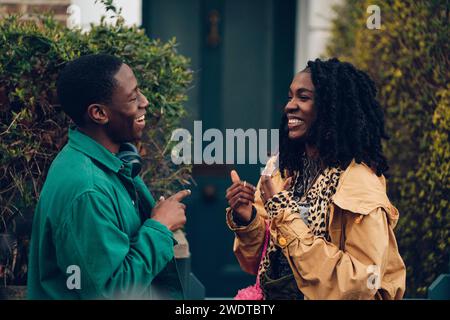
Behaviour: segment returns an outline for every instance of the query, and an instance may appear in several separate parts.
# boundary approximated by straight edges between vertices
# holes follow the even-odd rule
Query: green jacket
[[[70,130],[68,143],[54,160],[50,168],[37,205],[34,218],[29,259],[28,282],[28,298],[33,299],[136,299],[183,298],[180,282],[175,264],[173,247],[175,243],[172,232],[165,226],[149,218],[155,201],[140,177],[131,178],[131,166],[118,158],[94,140],[77,130]]]

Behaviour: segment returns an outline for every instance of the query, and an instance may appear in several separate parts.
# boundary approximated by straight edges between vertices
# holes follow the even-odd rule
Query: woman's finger
[[[251,189],[255,191],[256,189],[256,187],[250,183],[246,181],[242,181],[244,182],[241,182],[241,185],[247,188]]]
[[[228,192],[233,190],[241,185],[240,182],[235,182],[226,190],[227,194]]]
[[[267,189],[264,184],[261,184],[260,187],[260,196],[264,203],[265,203],[267,198],[266,197],[267,191],[268,193]]]
[[[254,194],[256,190],[248,186],[244,187],[242,186],[240,186],[226,193],[226,197],[227,199],[231,199],[233,197],[237,194],[242,193],[246,193],[251,195],[255,195]]]
[[[231,200],[233,201],[230,201],[230,206],[232,209],[236,209],[238,206],[243,205],[247,205],[251,203],[247,200],[243,199],[239,197],[236,197]]]
[[[230,175],[232,182],[239,182],[240,180],[240,178],[236,170],[231,170]]]
[[[270,177],[266,177],[261,183],[260,188],[261,199],[265,202],[272,197],[281,190],[276,191],[274,185]]]
[[[251,202],[254,202],[254,195],[252,194],[244,193],[241,193],[237,194],[231,198],[230,197],[230,201],[234,198],[240,198],[240,197],[247,200]]]
[[[256,187],[249,183],[244,181],[240,181],[232,184],[226,191],[226,193],[228,193],[241,186],[242,187],[248,188],[250,190],[256,190]]]

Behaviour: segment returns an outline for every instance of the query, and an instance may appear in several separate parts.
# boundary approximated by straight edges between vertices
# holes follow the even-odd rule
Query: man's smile
[[[142,114],[142,115],[135,118],[135,122],[140,125],[145,125],[145,117],[146,113]]]

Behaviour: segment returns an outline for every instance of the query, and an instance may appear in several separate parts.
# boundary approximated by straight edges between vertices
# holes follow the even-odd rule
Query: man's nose
[[[141,93],[141,102],[139,107],[142,108],[147,108],[149,106],[149,102],[146,97],[146,96]]]

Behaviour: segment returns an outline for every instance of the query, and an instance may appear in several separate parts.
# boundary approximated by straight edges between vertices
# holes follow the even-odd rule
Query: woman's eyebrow
[[[309,93],[313,94],[313,91],[309,89],[305,88],[299,88],[298,90],[297,88],[296,94],[299,95],[306,92]]]

